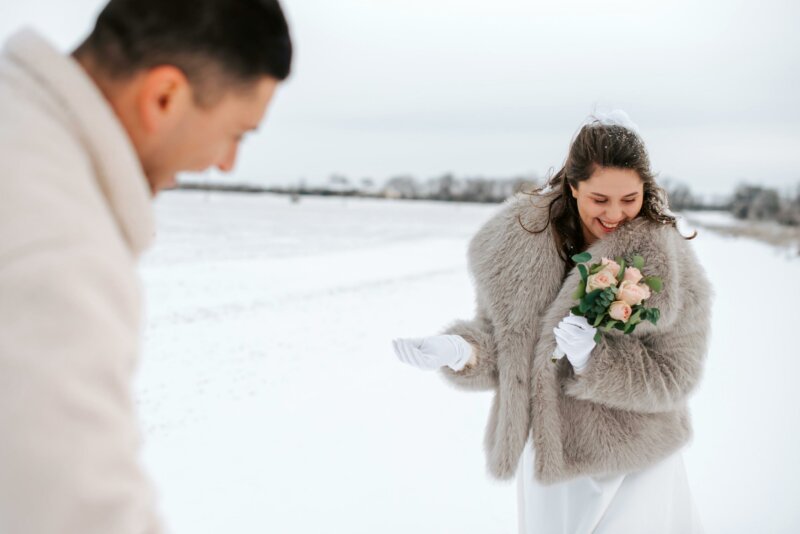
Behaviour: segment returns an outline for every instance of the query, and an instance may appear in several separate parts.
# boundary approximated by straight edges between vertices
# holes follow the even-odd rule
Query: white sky
[[[800,181],[800,105],[796,96],[800,77],[800,3],[792,0],[735,1],[571,0],[547,2],[515,0],[283,0],[297,48],[293,75],[278,94],[261,131],[246,140],[236,171],[224,180],[263,183],[322,182],[334,171],[355,178],[383,178],[407,172],[423,179],[451,171],[459,175],[509,176],[524,173],[544,174],[563,162],[570,139],[584,118],[596,108],[623,107],[638,124],[649,148],[656,172],[688,183],[698,193],[728,193],[742,180],[789,188]],[[0,40],[22,25],[32,25],[66,51],[87,33],[104,0],[27,0],[23,3],[0,0]]]

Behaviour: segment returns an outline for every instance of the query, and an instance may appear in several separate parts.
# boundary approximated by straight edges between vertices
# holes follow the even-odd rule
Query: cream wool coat
[[[161,531],[150,486],[138,463],[139,432],[130,389],[139,351],[140,299],[135,260],[152,239],[153,225],[149,189],[128,136],[100,92],[75,61],[61,54],[31,31],[22,31],[8,40],[0,57],[0,349],[0,531],[4,534],[153,534]]]
[[[659,324],[641,323],[630,336],[617,331],[605,335],[594,349],[585,372],[576,376],[566,357],[554,364],[550,358],[556,346],[553,329],[577,302],[571,298],[580,278],[576,267],[565,276],[565,265],[558,255],[550,228],[539,234],[530,234],[519,225],[518,216],[528,229],[540,230],[547,221],[546,198],[522,195],[508,202],[472,239],[469,249],[469,264],[476,288],[476,315],[473,320],[456,322],[445,333],[461,335],[477,347],[478,362],[458,373],[444,367],[443,374],[461,388],[496,391],[484,440],[489,470],[498,479],[512,478],[530,432],[536,453],[535,478],[546,485],[581,475],[596,475],[636,471],[663,459],[686,443],[693,435],[686,400],[701,378],[708,343],[712,293],[709,282],[690,245],[675,229],[638,217],[588,248],[593,261],[638,253],[645,258],[644,274],[661,276],[665,288],[652,296],[647,305],[661,309]]]

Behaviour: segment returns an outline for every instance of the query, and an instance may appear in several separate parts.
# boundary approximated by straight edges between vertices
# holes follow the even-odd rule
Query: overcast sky
[[[540,176],[563,163],[570,140],[585,117],[595,109],[622,108],[638,123],[657,173],[688,183],[698,193],[727,193],[743,180],[788,188],[800,182],[800,30],[800,2],[793,0],[738,1],[564,0],[545,2],[525,0],[283,0],[297,48],[293,75],[281,88],[260,131],[246,139],[236,171],[224,180],[267,183],[318,182],[335,172],[357,179],[409,174],[425,178],[452,171],[458,175],[508,176],[534,173]],[[0,38],[4,39],[22,25],[33,25],[66,52],[88,32],[104,0],[0,0]]]

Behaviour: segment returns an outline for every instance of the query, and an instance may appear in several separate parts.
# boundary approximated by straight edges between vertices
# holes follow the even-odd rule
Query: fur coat
[[[689,242],[670,226],[661,225],[639,216],[589,247],[593,263],[604,257],[642,255],[645,259],[644,274],[661,276],[664,289],[648,299],[648,306],[661,309],[658,324],[640,323],[630,336],[616,330],[602,336],[582,374],[576,375],[566,357],[553,364],[550,358],[556,346],[553,330],[577,302],[571,297],[581,278],[576,267],[568,271],[558,254],[550,226],[538,235],[522,229],[539,230],[547,224],[547,198],[522,195],[509,201],[471,240],[468,257],[476,292],[476,312],[474,320],[455,322],[445,333],[460,335],[477,347],[477,363],[457,373],[444,367],[443,374],[460,388],[495,391],[484,442],[490,474],[503,480],[514,476],[520,455],[531,433],[536,458],[535,477],[545,485],[581,476],[637,471],[660,460],[684,445],[693,435],[686,399],[700,380],[708,344],[712,290]]]

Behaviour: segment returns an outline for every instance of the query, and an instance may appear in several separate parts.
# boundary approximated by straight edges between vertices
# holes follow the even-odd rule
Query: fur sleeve
[[[472,321],[458,321],[445,330],[445,334],[459,335],[472,344],[476,352],[477,361],[474,365],[465,367],[462,371],[456,372],[446,366],[442,368],[443,375],[456,386],[466,389],[477,390],[487,390],[496,389],[498,382],[497,359],[497,351],[493,328],[490,320],[479,313]]]
[[[469,321],[461,320],[454,323],[445,330],[443,334],[459,335],[472,344],[476,352],[476,363],[457,372],[447,367],[442,368],[443,376],[458,387],[471,390],[489,390],[497,388],[498,382],[497,357],[497,347],[494,328],[489,307],[484,296],[487,290],[485,278],[482,274],[487,268],[487,264],[493,264],[495,253],[494,248],[494,238],[506,223],[508,208],[507,204],[480,229],[470,241],[468,255],[468,269],[475,285],[476,297],[476,311],[475,318]]]
[[[580,375],[570,377],[564,383],[564,393],[580,399],[593,401],[621,409],[643,412],[661,412],[673,410],[680,406],[700,381],[709,338],[712,291],[704,273],[688,245],[680,243],[670,252],[679,256],[678,269],[669,273],[670,285],[665,285],[664,293],[674,293],[662,296],[662,302],[670,301],[678,306],[667,315],[674,320],[657,326],[641,324],[632,335],[624,335],[618,331],[603,333],[601,341],[594,349],[586,370]]]
[[[461,335],[477,348],[477,363],[457,373],[445,367],[443,374],[458,386],[470,389],[493,389],[498,387],[498,359],[509,375],[522,382],[528,381],[529,355],[533,352],[540,312],[548,306],[550,296],[559,290],[563,275],[563,266],[548,231],[534,234],[524,229],[522,223],[529,228],[540,229],[547,221],[547,199],[522,195],[510,199],[478,232],[470,242],[468,256],[470,273],[474,281],[477,307],[475,319],[454,323],[445,333]]]
[[[647,413],[671,411],[684,404],[688,396],[700,381],[707,343],[707,320],[683,324],[671,332],[660,335],[652,334],[642,338],[625,335],[604,335],[600,342],[595,348],[586,370],[583,374],[568,378],[564,384],[564,393],[580,399],[596,402],[620,409]]]

